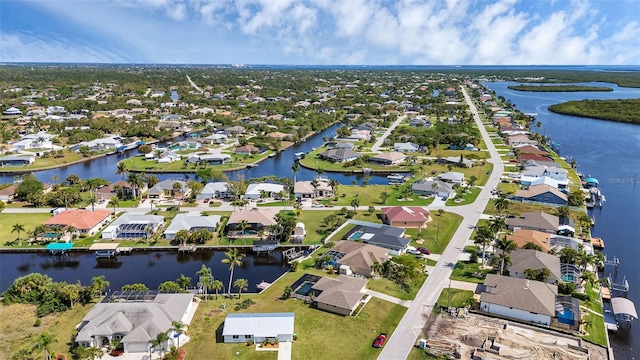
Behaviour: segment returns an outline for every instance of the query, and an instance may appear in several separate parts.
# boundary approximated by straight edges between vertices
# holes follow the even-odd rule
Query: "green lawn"
[[[445,212],[441,215],[437,212],[433,212],[431,214],[433,221],[427,223],[427,228],[422,230],[420,235],[419,229],[407,229],[405,233],[406,236],[410,236],[412,240],[411,245],[415,247],[425,247],[438,255],[443,253],[462,220],[462,216],[449,212]],[[415,242],[419,239],[423,239],[424,241],[421,245]]]
[[[144,157],[139,156],[135,156],[120,161],[125,164],[129,170],[145,172],[162,171],[189,172],[196,172],[198,168],[202,168],[203,167],[192,164],[186,165],[183,160],[176,161],[169,163],[159,164],[154,161],[147,161]],[[232,156],[232,160],[230,163],[218,165],[214,165],[208,166],[216,170],[223,171],[245,166],[267,158],[273,151],[267,151],[261,154],[245,155],[228,154]]]
[[[324,222],[325,218],[332,214],[337,214],[343,221],[347,220],[345,216],[341,214],[336,208],[335,210],[324,210],[302,211],[300,216],[296,217],[297,221],[304,222],[307,234],[304,240],[304,244],[317,244],[322,242],[333,230],[327,227]],[[352,219],[355,219],[377,223],[381,223],[376,214],[369,214],[367,211],[359,210]],[[280,213],[292,215],[290,214],[293,212],[285,210]],[[333,241],[337,241],[341,239],[341,237],[334,237]],[[346,226],[345,228],[351,229],[351,226]],[[343,234],[347,234],[345,230]]]
[[[418,347],[414,346],[411,350],[406,360],[441,360],[442,358],[433,357],[433,356],[427,354],[424,349],[419,349]]]
[[[240,312],[295,312],[295,328],[298,339],[292,345],[292,359],[375,359],[379,353],[379,349],[371,348],[371,342],[381,331],[391,334],[406,311],[404,307],[373,298],[356,317],[345,317],[314,309],[301,301],[292,299],[284,300],[279,299],[285,287],[295,282],[304,272],[299,271],[287,274],[276,283],[259,295],[250,295],[256,304]],[[215,332],[222,330],[222,324],[226,315],[232,312],[237,299],[221,299],[201,302],[188,333],[193,340],[183,347],[191,359],[208,359],[213,353],[217,359],[275,359],[277,356],[275,352],[265,355],[244,344],[223,344]],[[220,302],[227,302],[226,310],[221,310]],[[331,329],[339,329],[339,331],[328,331]]]
[[[82,155],[76,152],[72,152],[64,151],[64,157],[59,158],[49,157],[48,158],[36,157],[35,162],[28,166],[9,167],[5,167],[0,169],[0,173],[5,172],[10,172],[14,170],[20,170],[27,169],[31,170],[35,169],[59,166],[83,159]]]
[[[475,187],[468,189],[463,187],[459,187],[456,191],[457,195],[456,196],[457,199],[460,196],[461,201],[457,201],[454,199],[448,199],[445,204],[447,206],[458,206],[470,204],[474,202],[482,189]]]
[[[427,274],[421,274],[418,279],[411,284],[408,292],[403,290],[397,285],[391,281],[385,278],[374,279],[370,279],[367,285],[368,289],[379,292],[404,300],[413,300],[417,294],[425,280],[427,279]]]
[[[474,264],[469,263],[462,261],[456,263],[450,279],[455,280],[468,282],[477,283],[483,283],[485,277],[489,270],[487,269],[480,270],[480,263]],[[480,278],[473,276],[473,274],[478,272],[482,274]]]
[[[320,202],[327,205],[351,207],[352,200],[357,199],[359,202],[359,206],[366,206],[370,205],[377,206],[428,206],[433,202],[433,198],[424,198],[411,194],[406,200],[402,194],[402,189],[411,186],[409,183],[401,185],[369,185],[365,186],[355,185],[338,185],[338,199],[333,198],[324,200]],[[380,194],[385,191],[389,196],[383,204]]]
[[[441,293],[437,301],[437,304],[442,307],[446,307],[449,306],[457,308],[463,307],[469,305],[473,302],[473,291],[449,288],[444,288]],[[449,292],[452,295],[449,299]]]
[[[0,213],[0,245],[6,247],[8,242],[12,242],[17,240],[18,236],[17,232],[11,233],[14,224],[20,224],[24,226],[25,231],[20,233],[20,237],[22,240],[22,247],[27,247],[26,238],[27,240],[28,233],[53,216],[49,213]],[[15,245],[17,248],[17,241]]]
[[[409,172],[412,166],[407,163],[389,166],[373,164],[368,162],[363,165],[353,166],[347,166],[343,163],[335,163],[318,158],[317,155],[327,150],[324,146],[319,148],[307,154],[304,158],[300,160],[300,165],[313,170],[317,169],[321,169],[328,172],[341,172],[345,171],[350,172],[357,172],[361,173],[363,168],[368,168],[374,170],[393,172]],[[368,153],[361,152],[364,154],[371,155],[375,155],[375,153]]]
[[[583,320],[586,324],[584,325],[586,329],[587,333],[583,338],[597,344],[604,346],[608,346],[607,339],[606,329],[604,325],[604,320],[602,316],[590,312],[586,312],[586,314],[583,318]]]

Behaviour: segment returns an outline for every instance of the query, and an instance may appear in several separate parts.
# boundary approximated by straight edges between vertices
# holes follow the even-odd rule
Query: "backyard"
[[[463,306],[471,305],[473,300],[474,291],[449,288],[444,288],[441,293],[437,301],[437,304],[442,307],[448,307],[448,306],[456,308],[465,307]]]
[[[12,229],[15,224],[20,224],[24,226],[25,231],[21,231],[20,236],[22,240],[22,246],[26,247],[27,245],[26,239],[29,233],[34,230],[36,226],[40,225],[51,217],[52,215],[48,213],[0,213],[0,245],[4,246],[8,246],[7,242],[12,242],[18,239],[18,235],[17,231],[12,233]]]

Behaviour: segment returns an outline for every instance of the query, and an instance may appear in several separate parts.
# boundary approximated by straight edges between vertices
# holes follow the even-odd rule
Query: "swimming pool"
[[[564,307],[563,311],[557,312],[557,314],[558,322],[561,323],[570,325],[574,325],[574,314],[570,308],[566,307]]]
[[[562,276],[562,279],[567,282],[573,282],[574,280],[574,275],[570,274],[566,274]]]
[[[358,231],[354,233],[349,237],[349,240],[353,240],[351,241],[357,240],[363,236],[363,232],[359,231]]]
[[[304,282],[295,292],[295,293],[302,296],[306,296],[310,293],[313,286],[313,283],[309,282]]]

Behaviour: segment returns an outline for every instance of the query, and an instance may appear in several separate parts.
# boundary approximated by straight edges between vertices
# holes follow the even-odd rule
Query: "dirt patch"
[[[466,319],[453,317],[447,314],[443,314],[434,318],[430,316],[427,327],[423,328],[423,333],[428,341],[439,344],[449,344],[459,346],[462,359],[469,359],[476,348],[480,348],[487,338],[495,338],[494,343],[499,349],[499,354],[491,354],[491,359],[552,359],[563,360],[588,359],[589,355],[577,349],[570,347],[582,347],[589,350],[591,359],[607,359],[607,352],[604,348],[582,341],[578,338],[528,326],[509,322],[505,330],[505,320],[496,319],[475,314],[469,314]]]
[[[210,311],[204,316],[209,317],[214,317],[218,314],[222,312],[222,310],[217,310],[215,309]]]

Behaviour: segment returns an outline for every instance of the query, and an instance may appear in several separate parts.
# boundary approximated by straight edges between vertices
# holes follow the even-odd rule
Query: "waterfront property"
[[[268,183],[253,183],[249,184],[245,192],[244,197],[246,199],[256,200],[264,197],[273,198],[279,198],[284,191],[284,185],[280,184]]]
[[[203,216],[198,213],[187,213],[185,214],[177,214],[164,232],[164,237],[171,240],[175,238],[177,233],[182,230],[186,230],[190,232],[204,229],[214,233],[216,230],[221,217],[218,215]]]
[[[355,225],[345,236],[345,240],[358,241],[368,244],[374,245],[388,249],[390,255],[397,255],[405,252],[405,251],[411,240],[403,237],[405,229],[397,227],[363,221],[353,220],[349,220],[350,223]]]
[[[397,165],[403,163],[406,159],[406,155],[400,152],[394,151],[395,152],[382,153],[372,156],[367,161],[373,164],[384,165]]]
[[[187,157],[186,162],[195,164],[216,165],[220,165],[230,163],[232,159],[231,155],[218,152],[211,152],[213,153],[199,154],[191,154]]]
[[[346,275],[357,274],[363,276],[369,277],[373,276],[373,267],[375,263],[383,264],[389,258],[388,249],[373,245],[352,241],[340,240],[325,254],[331,258],[327,265],[331,265],[341,273]]]
[[[556,298],[558,293],[556,285],[531,280],[488,274],[486,277],[480,298],[480,310],[488,313],[543,325],[551,325],[552,319],[555,315],[555,310]]]
[[[293,342],[294,333],[294,322],[295,314],[292,312],[284,313],[241,313],[229,314],[225,319],[222,335],[225,343],[244,342],[252,342],[258,344],[266,341]]]
[[[277,213],[277,210],[265,209],[254,209],[250,210],[244,210],[234,211],[230,216],[226,226],[228,230],[238,230],[240,223],[244,220],[246,220],[251,230],[256,231],[262,230],[276,224],[275,217]]]
[[[328,180],[320,179],[322,180],[308,181],[297,181],[294,185],[294,195],[296,199],[309,199],[329,197],[335,196],[332,188]]]
[[[156,339],[158,334],[165,333],[169,335],[167,340],[160,345],[165,349],[177,345],[178,335],[172,329],[172,322],[177,321],[189,325],[197,304],[194,300],[194,294],[163,294],[132,292],[116,292],[94,306],[77,326],[78,334],[75,341],[79,346],[105,348],[113,341],[119,341],[123,346],[125,353],[148,353],[150,349],[150,342]]]
[[[63,211],[44,222],[44,225],[51,227],[56,226],[61,226],[63,227],[72,234],[85,235],[92,235],[98,232],[101,227],[109,223],[113,212],[109,210],[99,210],[91,211],[83,209],[68,209],[70,210]]]
[[[35,155],[19,154],[17,155],[8,155],[0,158],[0,167],[11,166],[27,166],[33,164],[35,161]]]
[[[337,163],[342,163],[355,160],[361,156],[361,154],[350,149],[343,148],[334,149],[328,150],[317,155],[322,159],[332,162]]]
[[[568,203],[568,199],[567,195],[563,193],[556,188],[549,185],[542,184],[538,185],[534,185],[525,190],[516,190],[514,200],[519,201],[528,201],[535,202],[558,205],[565,205]]]
[[[442,181],[431,179],[425,179],[416,181],[411,185],[412,193],[414,194],[428,196],[437,196],[444,199],[448,199],[455,192],[451,184]]]
[[[186,182],[179,180],[165,180],[159,182],[147,191],[147,197],[153,199],[171,199],[176,198],[179,193],[183,198],[189,196],[191,191]]]
[[[426,208],[415,206],[397,206],[395,207],[385,207],[381,209],[383,223],[393,226],[404,228],[421,228],[425,227],[427,222],[431,220],[430,212]]]
[[[558,256],[539,251],[527,249],[518,249],[510,253],[512,264],[508,268],[508,276],[524,279],[527,279],[526,270],[529,269],[549,269],[549,276],[545,282],[552,284],[562,280],[560,259]]]
[[[112,223],[103,230],[101,236],[104,239],[112,239],[145,238],[158,231],[159,227],[163,225],[164,219],[162,216],[126,213],[124,213]]]
[[[560,225],[560,221],[558,217],[553,215],[542,212],[525,212],[519,217],[507,218],[505,222],[508,230],[516,230],[518,229],[533,230],[555,234],[559,229]]]
[[[540,247],[544,252],[548,252],[551,246],[551,234],[544,232],[532,230],[522,229],[516,229],[511,235],[507,235],[506,238],[508,240],[514,241],[519,248],[523,247],[529,243],[532,243]]]

